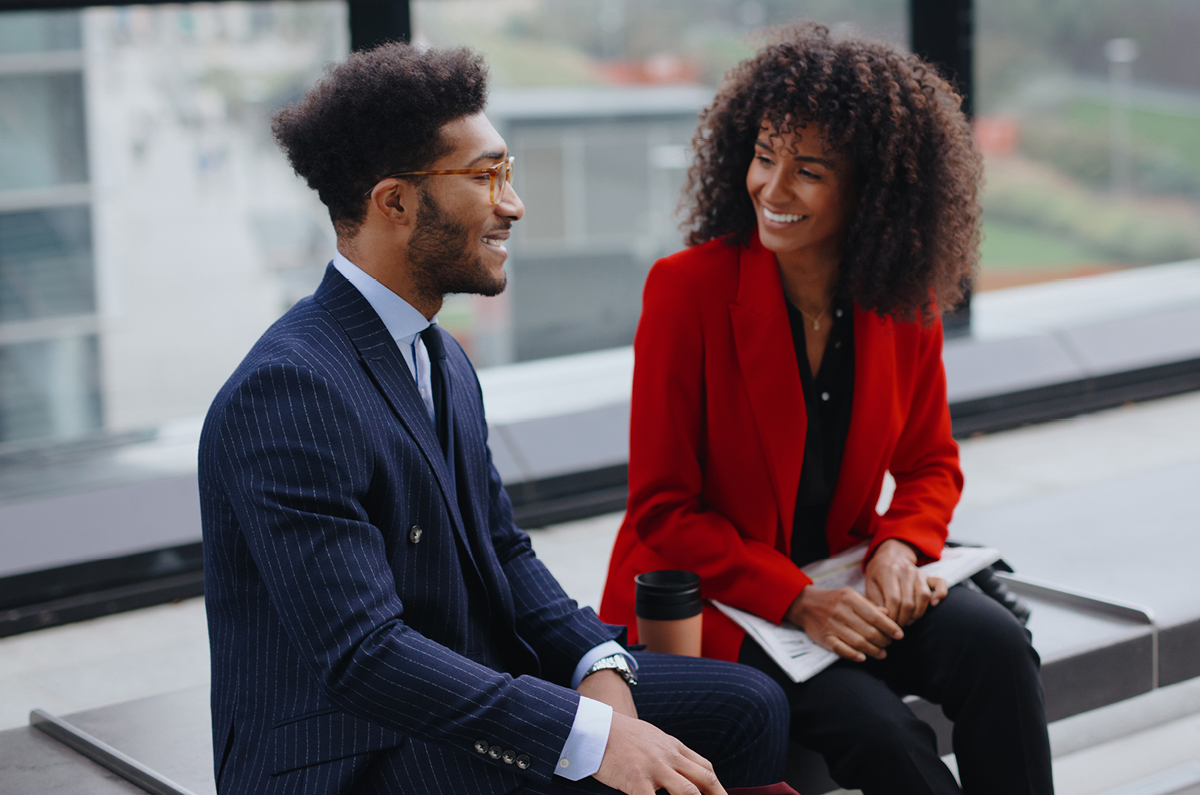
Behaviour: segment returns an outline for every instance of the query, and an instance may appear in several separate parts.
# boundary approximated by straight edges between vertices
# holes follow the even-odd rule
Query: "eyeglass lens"
[[[498,204],[501,200],[504,194],[507,184],[512,181],[513,159],[511,158],[496,169],[492,182],[491,204]]]

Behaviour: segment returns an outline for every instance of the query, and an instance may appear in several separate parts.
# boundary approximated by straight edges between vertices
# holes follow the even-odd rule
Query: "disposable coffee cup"
[[[637,619],[639,641],[647,645],[647,651],[697,657],[701,656],[702,620],[702,603],[700,576],[692,572],[676,570],[660,570],[635,576],[636,590],[635,610]]]

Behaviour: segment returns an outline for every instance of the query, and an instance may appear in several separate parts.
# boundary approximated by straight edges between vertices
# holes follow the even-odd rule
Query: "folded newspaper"
[[[789,623],[778,625],[759,617],[713,600],[713,605],[734,621],[753,638],[794,682],[804,682],[838,660],[836,654],[818,645],[799,628]],[[868,546],[864,543],[847,550],[836,556],[813,563],[802,568],[818,587],[826,589],[849,587],[861,593],[865,592],[865,578],[861,564]],[[928,575],[943,578],[949,586],[960,583],[1000,559],[1000,552],[994,548],[980,547],[946,547],[941,559],[922,566],[921,570]]]

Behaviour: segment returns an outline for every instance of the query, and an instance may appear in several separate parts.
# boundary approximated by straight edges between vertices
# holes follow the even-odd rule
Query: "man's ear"
[[[400,179],[388,179],[380,182],[373,189],[368,199],[368,214],[374,214],[389,223],[400,226],[410,226],[414,224],[419,200],[417,191],[413,183]]]

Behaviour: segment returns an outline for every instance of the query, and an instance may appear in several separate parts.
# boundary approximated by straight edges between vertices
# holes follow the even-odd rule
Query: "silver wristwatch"
[[[621,676],[626,682],[631,687],[637,684],[637,677],[623,654],[614,654],[602,658],[597,661],[588,669],[583,678],[585,679],[592,674],[602,670],[613,670]]]

